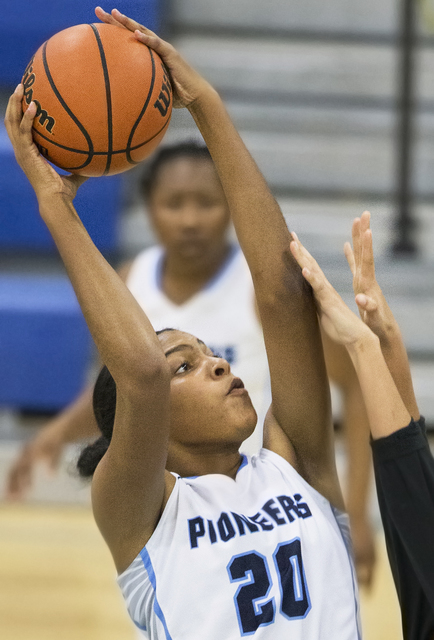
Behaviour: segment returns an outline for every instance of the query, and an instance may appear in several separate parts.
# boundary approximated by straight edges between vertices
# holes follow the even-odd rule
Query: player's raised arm
[[[329,392],[315,305],[313,296],[289,250],[291,237],[282,214],[263,177],[232,124],[220,98],[209,92],[189,108],[214,159],[227,199],[238,238],[252,274],[269,362],[272,394],[272,410],[268,415],[265,427],[264,445],[286,457],[309,482],[336,505],[343,506],[335,471]],[[226,152],[227,143],[231,148],[230,158]]]
[[[189,67],[173,47],[145,28],[116,11],[109,15],[98,9],[97,14],[101,20],[118,23],[134,31],[137,38],[155,50],[163,59],[171,76],[175,107],[183,106],[188,108],[203,136],[214,160],[228,203],[239,240],[252,274],[266,342],[270,368],[273,402],[272,416],[268,419],[269,435],[266,445],[289,459],[308,481],[336,504],[343,506],[335,474],[328,387],[314,301],[309,286],[305,283],[289,249],[291,237],[282,214],[263,177],[234,127],[218,94],[208,83]]]
[[[79,176],[61,177],[40,155],[32,139],[32,123],[36,113],[36,106],[33,102],[22,117],[21,108],[23,86],[19,85],[9,101],[5,122],[18,162],[35,190],[41,216],[55,241],[100,354],[115,379],[117,390],[116,414],[113,437],[107,452],[97,468],[92,489],[95,515],[101,530],[108,542],[118,567],[127,563],[151,534],[161,510],[166,488],[165,466],[169,428],[168,404],[170,375],[165,356],[155,333],[145,314],[119,277],[96,248],[82,224],[72,204],[77,188],[84,180]],[[131,531],[125,532],[125,521],[130,523]],[[141,530],[141,540],[133,535]],[[141,510],[136,508],[138,501],[144,506]]]

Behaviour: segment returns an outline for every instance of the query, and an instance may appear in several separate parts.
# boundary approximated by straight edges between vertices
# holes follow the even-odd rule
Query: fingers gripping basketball
[[[135,166],[156,148],[167,130],[172,110],[172,92],[167,72],[159,56],[140,42],[128,30],[109,24],[82,24],[59,32],[42,45],[30,62],[23,76],[24,91],[23,106],[25,111],[33,100],[37,109],[33,129],[33,138],[41,153],[49,160],[61,168],[87,176],[98,176],[119,173]]]

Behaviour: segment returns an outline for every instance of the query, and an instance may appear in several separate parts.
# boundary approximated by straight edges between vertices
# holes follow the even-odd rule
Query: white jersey
[[[262,445],[262,430],[265,414],[271,402],[268,367],[261,326],[256,315],[253,284],[247,264],[239,247],[234,245],[227,260],[219,271],[203,289],[181,305],[174,304],[164,293],[161,286],[161,278],[164,255],[164,250],[159,246],[154,246],[141,252],[132,263],[126,284],[146,313],[155,330],[166,328],[180,329],[194,335],[205,342],[214,352],[219,354],[228,361],[234,374],[242,379],[258,414],[258,423],[254,434],[242,445],[242,450],[251,453],[256,453]]]
[[[329,502],[308,484],[282,457],[263,448],[258,455],[244,458],[235,480],[219,473],[190,478],[177,478],[175,486],[153,535],[131,565],[118,578],[130,615],[137,626],[145,631],[150,640],[238,640],[245,635],[260,640],[356,640],[360,639],[356,581],[347,541],[348,529],[347,516],[334,512]]]

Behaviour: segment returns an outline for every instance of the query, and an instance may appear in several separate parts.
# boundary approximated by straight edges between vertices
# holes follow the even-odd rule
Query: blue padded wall
[[[10,0],[2,3],[0,26],[0,86],[14,87],[18,84],[29,61],[40,45],[55,33],[73,25],[97,21],[94,10],[98,2],[87,0]],[[102,6],[106,11],[110,11],[114,6],[122,12],[154,30],[158,30],[160,22],[159,7],[159,0],[116,0],[116,2]]]
[[[45,252],[54,250],[54,244],[48,231],[39,216],[36,198],[26,177],[16,162],[11,145],[4,128],[0,125],[0,250],[19,251],[31,250]],[[121,175],[90,179],[81,186],[74,201],[75,206],[86,228],[99,249],[105,253],[117,249],[119,215],[122,207],[123,177]]]
[[[74,399],[85,385],[87,372],[92,350],[92,341],[71,285],[65,276],[33,276],[1,275],[0,283],[0,405],[15,408],[44,411],[57,411]]]

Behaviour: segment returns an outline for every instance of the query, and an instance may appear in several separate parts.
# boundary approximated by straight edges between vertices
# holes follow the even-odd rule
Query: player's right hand
[[[63,439],[55,425],[51,423],[42,428],[36,437],[24,445],[17,458],[13,463],[10,469],[7,477],[6,492],[6,497],[11,500],[19,500],[25,498],[32,487],[34,482],[35,468],[41,462],[45,463],[50,471],[54,473],[57,470],[64,447]]]

